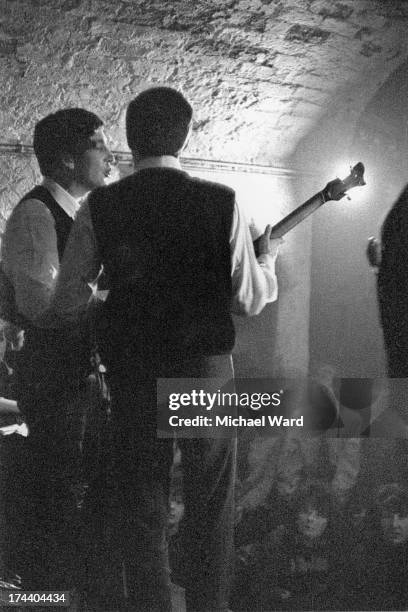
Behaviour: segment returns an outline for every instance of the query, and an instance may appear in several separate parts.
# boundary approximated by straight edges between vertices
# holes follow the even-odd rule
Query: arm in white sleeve
[[[35,199],[28,199],[18,205],[8,221],[3,241],[2,255],[6,272],[14,287],[17,309],[20,314],[32,321],[44,312],[49,306],[55,287],[59,266],[59,261],[56,232],[54,218],[43,202]]]
[[[232,312],[236,314],[249,316],[259,314],[267,303],[276,301],[278,293],[278,288],[275,267],[276,255],[261,255],[256,259],[251,235],[245,218],[235,202],[230,241],[232,264],[232,289],[233,293]]]

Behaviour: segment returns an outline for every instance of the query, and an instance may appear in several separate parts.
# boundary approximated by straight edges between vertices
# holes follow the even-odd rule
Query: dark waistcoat
[[[181,171],[169,168],[152,168],[142,170],[110,186],[95,190],[88,199],[99,252],[109,280],[110,294],[105,306],[106,316],[105,336],[110,338],[107,357],[114,355],[115,364],[128,362],[143,364],[147,372],[161,363],[187,356],[227,354],[233,348],[235,337],[230,310],[232,300],[230,238],[235,193],[227,187],[193,178]]]
[[[21,201],[22,202],[29,199],[35,199],[44,203],[51,213],[54,219],[57,238],[57,245],[59,260],[61,261],[69,234],[73,223],[73,220],[61,207],[46,188],[40,185],[36,187],[24,196]]]

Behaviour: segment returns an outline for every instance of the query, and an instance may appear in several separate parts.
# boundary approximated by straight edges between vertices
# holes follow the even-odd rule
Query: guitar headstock
[[[364,166],[362,162],[358,162],[351,170],[349,175],[343,179],[335,179],[327,184],[322,193],[325,201],[332,200],[339,200],[345,196],[347,191],[352,188],[358,186],[362,186],[366,184],[364,180]]]

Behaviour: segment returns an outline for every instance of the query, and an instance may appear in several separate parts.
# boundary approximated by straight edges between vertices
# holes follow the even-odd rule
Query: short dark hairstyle
[[[41,119],[35,126],[33,145],[42,175],[48,175],[61,165],[61,154],[66,153],[76,156],[82,154],[90,145],[90,138],[96,130],[104,124],[96,114],[81,108],[68,108],[60,110]]]
[[[128,107],[126,117],[126,130],[128,145],[131,150],[136,152],[141,157],[168,155],[176,156],[182,148],[187,136],[193,113],[191,105],[179,91],[168,87],[154,87],[144,91],[131,101]]]

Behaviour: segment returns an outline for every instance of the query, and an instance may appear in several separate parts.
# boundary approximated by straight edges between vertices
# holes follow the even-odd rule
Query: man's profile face
[[[408,513],[396,511],[390,511],[388,512],[384,512],[381,517],[381,526],[384,539],[389,543],[396,545],[405,543],[408,539]]]
[[[106,136],[102,127],[99,127],[89,139],[89,147],[82,153],[74,158],[74,176],[76,183],[83,187],[85,191],[90,191],[98,187],[105,185],[112,169],[113,157],[108,145]]]

